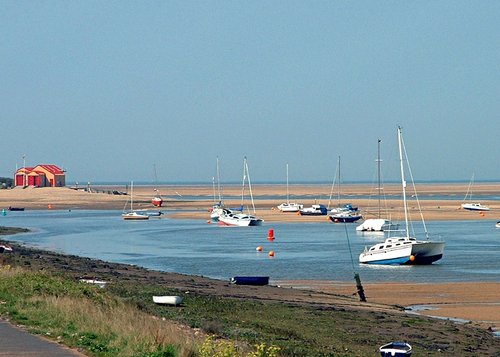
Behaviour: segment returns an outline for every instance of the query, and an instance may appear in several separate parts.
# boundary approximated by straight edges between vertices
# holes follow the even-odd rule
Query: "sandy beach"
[[[422,305],[428,308],[418,312],[422,314],[469,321],[482,327],[496,329],[500,327],[500,283],[486,283],[410,284],[393,282],[363,284],[368,299],[371,303],[402,306]],[[110,194],[112,190],[125,191],[127,187],[108,186],[92,187],[91,192],[67,188],[18,188],[0,191],[0,209],[11,207],[22,207],[27,210],[46,209],[82,209],[123,210],[130,196]],[[500,201],[492,200],[482,200],[481,196],[496,196],[500,191],[500,183],[476,184],[474,191],[478,200],[490,207],[492,211],[481,213],[460,209],[466,187],[462,184],[421,185],[417,187],[425,220],[500,220]],[[164,198],[164,204],[161,209],[167,218],[184,218],[208,220],[208,209],[213,203],[213,188],[209,185],[188,185],[158,187]],[[327,224],[326,216],[308,217],[288,213],[282,213],[274,207],[282,202],[272,198],[277,196],[286,197],[286,185],[257,185],[253,187],[254,197],[259,197],[256,201],[256,214],[267,222],[315,222]],[[289,288],[320,291],[324,293],[351,296],[355,291],[355,282],[301,281],[281,281],[278,285]],[[343,203],[349,202],[360,207],[366,219],[377,211],[377,199],[356,199],[351,196],[374,196],[373,189],[370,185],[344,185]],[[297,196],[309,198],[301,201],[306,207],[316,202],[327,205],[330,189],[329,185],[294,185],[289,189]],[[155,193],[152,186],[136,186],[134,190],[135,208],[156,209],[150,202]],[[385,203],[388,213],[394,221],[399,219],[401,209],[399,200],[389,199]],[[224,197],[240,197],[242,187],[235,185],[224,187]],[[398,185],[385,185],[385,194],[389,197],[400,194]],[[240,199],[229,199],[224,202],[230,207],[239,206]],[[417,210],[416,204],[409,209]],[[499,235],[491,239],[500,239]]]

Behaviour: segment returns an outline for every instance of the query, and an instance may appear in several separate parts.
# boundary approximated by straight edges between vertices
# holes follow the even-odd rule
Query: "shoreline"
[[[421,310],[418,314],[468,320],[484,328],[500,328],[500,283],[480,282],[414,284],[404,283],[389,282],[364,284],[367,298],[373,302],[395,306],[411,306],[415,305],[437,307],[437,310]],[[0,191],[0,209],[10,207],[23,207],[29,210],[47,210],[49,206],[54,210],[81,209],[108,210],[122,210],[130,196],[108,194],[109,186],[102,186],[95,192],[78,191],[68,188],[18,188]],[[138,204],[137,208],[160,210],[166,213],[165,218],[209,220],[208,208],[213,204],[213,193],[211,185],[198,185],[194,186],[172,186],[159,188],[165,200],[164,207],[156,208],[151,204],[151,199],[154,195],[154,186],[134,186],[134,200]],[[458,209],[462,201],[464,185],[458,184],[435,185],[427,184],[418,190],[425,199],[420,201],[426,220],[500,220],[500,201],[493,200],[481,202],[490,206],[491,211],[484,214]],[[293,222],[322,223],[327,224],[325,216],[314,217],[283,213],[273,207],[282,202],[268,197],[286,195],[286,185],[273,184],[273,185],[256,185],[254,189],[259,195],[257,215],[267,222]],[[281,281],[276,284],[294,290],[301,289],[349,297],[355,292],[355,282],[293,281]],[[370,195],[371,185],[345,185],[344,189],[346,201],[359,206],[362,211],[377,204],[375,199],[353,199],[351,195]],[[293,192],[298,195],[307,195],[311,198],[309,203],[304,201],[304,205],[312,204],[319,192],[330,192],[330,185],[320,185],[314,186],[303,185],[293,187]],[[485,195],[496,196],[500,190],[500,183],[476,184],[475,190],[478,196]],[[241,186],[235,185],[224,188],[224,194],[237,197],[241,192]],[[386,186],[386,194],[395,194],[399,188],[394,185]],[[399,201],[387,199],[388,207],[396,211]],[[438,200],[430,199],[438,195],[448,195],[457,199]],[[226,206],[239,205],[239,200],[226,200]],[[176,192],[179,194],[176,199],[165,197]],[[187,199],[183,197],[195,197],[198,199]],[[170,273],[158,272],[158,274],[176,274]],[[221,280],[219,284],[227,284]]]
[[[130,195],[119,195],[111,194],[112,190],[125,192],[127,188],[118,186],[94,186],[91,192],[64,187],[60,188],[19,188],[0,190],[0,209],[11,207],[20,207],[30,210],[52,209],[56,210],[81,209],[106,210],[124,210],[130,199]],[[484,212],[468,211],[461,208],[463,202],[464,188],[462,184],[426,184],[417,187],[420,207],[426,220],[500,220],[500,199],[491,199],[500,195],[500,183],[475,184],[475,197],[486,197],[490,199],[478,199],[484,204],[490,207],[490,211]],[[154,186],[140,186],[134,189],[134,209],[161,210],[172,218],[209,220],[208,210],[214,204],[214,193],[211,185],[197,185],[195,186],[175,186],[157,187],[164,200],[163,206],[159,208],[152,205],[151,200],[155,195]],[[267,222],[323,222],[327,220],[327,216],[301,216],[294,213],[282,213],[275,207],[284,201],[276,197],[286,197],[286,185],[275,184],[271,185],[257,185],[253,189],[256,208],[255,215]],[[343,198],[340,203],[351,203],[359,208],[365,219],[375,218],[378,210],[374,188],[370,185],[343,185]],[[292,201],[296,197],[307,197],[299,202],[307,207],[317,202],[334,207],[338,203],[336,199],[329,200],[330,185],[300,185],[293,187]],[[404,221],[399,186],[394,184],[384,186],[384,192],[387,199],[383,200],[382,212],[393,221]],[[223,201],[227,207],[239,207],[241,203],[241,185],[224,186],[224,195],[229,198]],[[409,211],[419,211],[416,201],[409,201]],[[251,208],[250,199],[244,202],[246,208]]]

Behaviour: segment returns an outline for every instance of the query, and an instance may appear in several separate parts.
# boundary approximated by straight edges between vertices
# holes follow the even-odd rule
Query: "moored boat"
[[[342,222],[343,223],[350,223],[355,222],[361,219],[362,217],[363,216],[359,213],[355,211],[345,211],[347,212],[342,212],[329,215],[329,219],[332,221],[336,223]]]
[[[263,224],[263,220],[252,215],[247,214],[243,213],[234,213],[230,211],[226,211],[226,212],[220,215],[218,219],[219,225],[224,226],[238,226],[242,227],[247,226],[259,226]]]
[[[393,222],[387,219],[379,218],[373,218],[371,219],[366,219],[363,223],[356,227],[356,231],[369,232],[381,232],[397,230],[399,229],[399,224]]]
[[[476,203],[465,203],[461,204],[461,207],[464,209],[474,211],[490,211],[490,208],[487,206],[480,203],[474,202]]]
[[[303,209],[303,205],[298,203],[290,202],[289,197],[289,190],[288,169],[288,162],[286,165],[286,188],[287,198],[286,202],[282,203],[276,207],[282,212],[297,212]]]
[[[309,215],[314,216],[323,215],[327,215],[328,212],[327,207],[321,204],[314,204],[310,207],[304,208],[299,211],[300,215]]]
[[[406,182],[404,173],[403,156],[404,146],[400,127],[398,129],[399,154],[403,195],[403,203],[405,218],[405,235],[401,237],[397,237],[387,238],[383,243],[379,243],[365,249],[359,256],[359,263],[376,264],[430,264],[442,258],[444,250],[445,243],[441,241],[418,240],[410,236],[409,229],[409,216],[406,195]]]

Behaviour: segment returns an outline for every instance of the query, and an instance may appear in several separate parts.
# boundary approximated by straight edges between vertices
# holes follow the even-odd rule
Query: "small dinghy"
[[[183,301],[183,297],[179,296],[153,296],[153,302],[157,304],[169,305],[173,305],[175,306],[180,305]]]
[[[239,285],[254,285],[259,286],[268,285],[269,283],[269,277],[267,276],[236,276],[232,278],[231,279],[231,283]]]
[[[412,352],[412,348],[411,345],[405,342],[392,342],[379,347],[379,351],[382,357],[400,357],[411,356]]]

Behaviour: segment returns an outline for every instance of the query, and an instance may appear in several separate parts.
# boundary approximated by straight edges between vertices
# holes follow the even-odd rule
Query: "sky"
[[[0,0],[0,177],[12,177],[17,167],[54,163],[66,170],[66,182],[189,182],[211,183],[216,173],[216,162],[218,157],[221,182],[242,181],[243,157],[247,157],[252,182],[285,182],[287,162],[290,182],[330,182],[335,178],[339,158],[343,182],[372,181],[376,175],[377,141],[381,139],[382,170],[386,180],[397,180],[397,126],[401,126],[411,170],[416,180],[469,180],[474,173],[475,180],[500,180],[500,2],[496,1],[184,1],[32,1]]]

